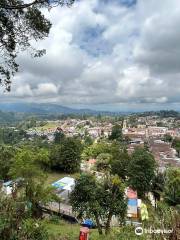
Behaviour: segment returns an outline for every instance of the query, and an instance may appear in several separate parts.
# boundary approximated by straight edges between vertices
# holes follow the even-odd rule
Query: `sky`
[[[52,23],[52,28],[48,38],[34,44],[38,49],[46,48],[46,55],[40,58],[33,59],[27,52],[21,53],[18,58],[20,69],[19,73],[13,78],[12,91],[9,93],[0,90],[0,101],[9,102],[16,102],[55,103],[76,108],[83,108],[85,107],[93,109],[118,111],[172,109],[180,110],[180,6],[180,0],[165,0],[161,1],[153,0],[77,0],[71,8],[65,7],[59,7],[43,12]]]

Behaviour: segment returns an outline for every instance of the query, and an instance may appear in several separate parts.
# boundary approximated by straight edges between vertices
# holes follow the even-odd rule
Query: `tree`
[[[85,147],[82,153],[82,159],[84,160],[88,160],[90,158],[96,158],[99,154],[106,153],[111,153],[110,145],[106,142],[102,142],[104,141],[97,143],[93,143],[91,146],[87,147]]]
[[[53,194],[53,188],[48,186],[48,187],[44,185],[45,183],[46,177],[40,168],[39,164],[37,161],[37,157],[34,152],[30,150],[25,148],[18,151],[15,157],[15,159],[12,165],[10,170],[10,174],[14,179],[21,178],[23,181],[24,197],[25,201],[29,203],[31,206],[32,217],[40,217],[42,213],[41,210],[40,204],[43,205],[55,199],[55,194]]]
[[[53,144],[50,149],[50,167],[54,170],[58,171],[62,171],[63,169],[62,165],[61,150],[62,145]]]
[[[176,149],[178,156],[179,158],[180,156],[180,139],[176,138],[175,138],[172,143],[172,147]]]
[[[63,142],[61,147],[61,151],[62,167],[65,172],[70,173],[74,173],[79,171],[80,169],[81,155],[82,147],[81,143],[78,139],[72,138],[66,138]]]
[[[13,161],[15,155],[15,151],[13,147],[5,146],[7,145],[4,145],[0,146],[0,154],[1,152],[0,157],[0,178],[1,180],[5,180],[5,181],[9,179],[9,174],[8,174]]]
[[[100,201],[100,205],[102,206],[103,212],[103,219],[106,223],[105,224],[105,232],[107,235],[110,231],[110,225],[113,215],[114,215],[118,218],[121,223],[123,223],[126,214],[127,204],[125,197],[124,199],[124,194],[125,186],[117,175],[115,176],[111,176],[107,178],[106,177],[104,181],[102,184],[100,194],[101,194]]]
[[[99,203],[97,194],[99,195],[97,189],[98,191],[99,186],[94,176],[90,175],[87,175],[83,174],[76,180],[75,187],[72,193],[71,192],[70,200],[74,210],[78,212],[81,216],[85,216],[86,215],[90,217],[94,217],[98,228],[99,234],[102,234],[102,227],[100,221],[100,214],[102,211],[102,209]]]
[[[81,156],[82,146],[81,142],[79,140],[75,138],[69,137],[70,138],[65,138],[60,144],[54,145],[52,147],[50,152],[51,166],[54,169],[62,171],[68,173],[74,173],[79,171],[80,169]]]
[[[169,205],[175,206],[179,204],[180,204],[180,169],[178,168],[170,168],[166,170],[165,186],[164,193],[164,197],[166,201]]]
[[[32,150],[35,151],[34,153],[35,158],[34,159],[35,162],[38,163],[39,163],[40,167],[45,170],[46,170],[50,167],[50,163],[49,152],[48,150],[44,148],[41,148],[36,150]]]
[[[152,190],[151,190],[154,196],[155,202],[156,207],[157,205],[157,201],[159,201],[161,196],[162,196],[164,188],[165,180],[165,178],[164,173],[158,172],[157,171],[152,181]]]
[[[102,153],[98,155],[96,161],[97,159],[96,164],[97,171],[102,171],[106,172],[110,171],[110,163],[112,159],[112,155],[108,153]]]
[[[58,144],[59,143],[64,140],[65,136],[65,134],[61,131],[56,131],[54,135],[54,143]]]
[[[26,138],[26,132],[22,130],[17,130],[10,128],[5,128],[1,129],[0,133],[1,143],[12,145],[19,143],[22,139]]]
[[[164,141],[167,142],[171,143],[173,139],[171,135],[167,134],[165,134],[164,137]]]
[[[3,240],[25,239],[28,240],[48,240],[48,234],[47,230],[42,222],[39,221],[34,219],[30,219],[26,210],[26,203],[20,198],[15,199],[5,196],[2,194],[0,194],[0,239]]]
[[[71,195],[71,203],[75,211],[79,212],[83,216],[95,219],[98,228],[99,234],[103,234],[102,227],[102,223],[106,224],[105,225],[105,233],[108,234],[110,230],[110,224],[113,215],[117,216],[122,222],[125,216],[127,204],[124,198],[124,186],[118,176],[112,176],[104,179],[98,180],[92,175],[86,174],[88,175],[82,174],[76,181],[75,187]]]
[[[29,1],[21,0],[1,0],[0,5],[0,56],[3,60],[0,66],[0,83],[4,85],[9,92],[10,90],[11,78],[18,70],[18,65],[16,62],[16,58],[19,52],[27,49],[31,50],[34,57],[42,56],[45,52],[45,50],[35,50],[31,44],[32,40],[38,41],[43,39],[48,36],[51,27],[51,23],[45,17],[41,11],[44,8],[50,8],[55,5],[71,5],[75,0],[57,0],[53,1],[49,0],[33,0]]]
[[[125,180],[127,176],[127,170],[130,159],[129,155],[128,154],[127,150],[118,143],[113,143],[111,147],[111,149],[112,159],[110,165],[111,163],[111,171],[113,175],[117,174],[121,179]]]
[[[180,217],[180,213],[178,209],[168,205],[162,201],[161,201],[157,203],[157,208],[155,209],[151,208],[151,215],[149,220],[146,224],[147,229],[148,228],[157,229],[167,229],[172,230],[168,233],[169,232],[162,232],[161,235],[161,239],[165,239],[174,240],[179,239],[179,229]],[[156,239],[158,240],[160,237],[160,235],[154,235],[154,237],[151,233],[152,239]],[[145,238],[148,239],[150,238]]]
[[[84,142],[85,146],[89,146],[93,144],[93,140],[91,136],[87,135],[85,135],[84,140]]]
[[[114,126],[113,126],[111,135],[109,136],[109,140],[116,140],[121,142],[123,140],[122,131],[122,127],[120,125],[116,125]]]
[[[128,178],[128,182],[129,184],[133,189],[137,190],[139,197],[144,197],[145,193],[146,193],[151,190],[152,182],[153,179],[155,175],[156,164],[153,155],[144,149],[142,148],[136,148],[134,152],[131,157],[128,167],[128,172],[127,172],[129,180]]]

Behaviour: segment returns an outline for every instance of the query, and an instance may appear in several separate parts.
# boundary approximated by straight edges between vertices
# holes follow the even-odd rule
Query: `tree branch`
[[[27,8],[33,5],[38,4],[45,3],[46,0],[34,0],[33,2],[25,4],[17,5],[9,5],[1,4],[0,2],[0,8],[6,9],[9,10],[22,9]]]
[[[50,3],[51,0],[49,2],[46,0],[35,0],[29,3],[16,5],[8,5],[0,3],[0,10],[1,8],[3,9],[10,10],[14,10],[18,9],[18,10],[27,8],[34,5],[38,4],[42,4],[45,3],[50,5],[51,1]],[[68,6],[72,5],[74,1],[75,0],[70,0],[70,2],[64,3],[64,1],[62,0],[53,0],[52,3],[54,4],[58,4],[62,6],[66,4]]]

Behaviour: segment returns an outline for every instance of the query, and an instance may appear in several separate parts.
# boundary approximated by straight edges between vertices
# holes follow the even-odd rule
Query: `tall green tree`
[[[58,144],[62,142],[60,141],[63,141],[65,138],[65,134],[61,131],[56,131],[54,135],[54,143]]]
[[[86,217],[90,217],[95,219],[98,228],[99,234],[103,234],[102,225],[103,223],[105,226],[105,233],[108,234],[110,230],[110,224],[113,215],[117,216],[122,222],[125,216],[127,204],[124,198],[124,186],[118,176],[112,176],[104,179],[98,180],[93,176],[88,174],[88,175],[82,174],[76,182],[75,188],[71,195],[71,203],[75,211],[79,212],[82,216]]]
[[[81,154],[82,149],[82,145],[80,141],[80,140],[73,138],[66,138],[63,142],[63,143],[61,147],[61,152],[62,166],[64,171],[68,173],[74,173],[79,171],[80,170]]]
[[[153,155],[144,149],[142,148],[136,148],[134,152],[131,157],[131,159],[129,163],[127,171],[128,177],[128,182],[131,187],[136,190],[137,190],[139,197],[144,197],[145,193],[146,193],[151,190],[152,185],[152,181],[155,175],[156,165],[155,159],[154,159]]]
[[[111,146],[111,151],[112,159],[110,163],[111,167],[111,171],[113,175],[117,174],[121,179],[125,180],[127,176],[129,162],[130,160],[130,158],[127,151],[125,147],[116,142],[114,142]]]
[[[62,143],[55,145],[57,144],[52,145],[50,153],[51,165],[51,166],[53,169],[62,171],[68,173],[74,173],[79,171],[80,170],[81,154],[82,150],[82,146],[81,141],[75,138],[71,137],[67,138],[60,142]]]
[[[110,164],[110,163],[112,159],[112,155],[108,153],[102,153],[97,156],[96,167],[97,171],[108,172],[109,172],[111,167]]]
[[[123,139],[122,130],[122,126],[118,125],[116,125],[112,127],[112,131],[110,137],[109,135],[109,140],[116,140],[121,142]]]
[[[180,139],[179,138],[175,138],[172,143],[172,147],[176,149],[178,157],[180,157]]]
[[[104,153],[111,153],[111,148],[110,144],[106,143],[108,142],[101,141],[101,142],[91,144],[93,145],[88,146],[83,149],[82,156],[81,156],[83,160],[88,160],[90,158],[97,158],[98,155]]]
[[[172,142],[173,138],[171,135],[167,134],[164,135],[164,141],[166,142],[170,142],[168,143]]]
[[[178,168],[170,168],[166,170],[165,186],[164,193],[164,197],[167,203],[173,206],[180,204],[180,169]]]
[[[15,154],[15,149],[13,147],[4,145],[1,145],[0,148],[0,179],[3,180],[9,180],[9,172],[11,165],[12,165]]]
[[[165,174],[160,172],[156,172],[154,177],[152,181],[152,188],[151,190],[154,196],[155,202],[156,207],[157,205],[157,200],[158,202],[163,194],[165,182]]]
[[[23,195],[24,199],[31,207],[32,216],[36,217],[40,217],[42,213],[41,210],[41,206],[39,205],[44,205],[56,198],[55,194],[53,192],[53,188],[45,185],[46,176],[45,175],[41,169],[38,162],[37,161],[37,157],[34,152],[30,150],[25,148],[18,151],[15,157],[15,159],[10,169],[10,173],[9,173],[14,179],[21,178],[23,182],[23,188],[24,190]],[[22,190],[21,193],[22,195]]]

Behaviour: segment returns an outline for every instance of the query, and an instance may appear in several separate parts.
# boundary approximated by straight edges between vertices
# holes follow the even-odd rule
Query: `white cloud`
[[[57,94],[58,92],[59,86],[58,88],[55,84],[51,83],[40,83],[42,84],[38,84],[37,89],[34,90],[35,94],[35,95],[39,96],[43,96]]]
[[[98,0],[86,1],[80,0],[71,8],[57,8],[45,13],[50,19],[53,24],[49,38],[44,41],[37,43],[38,48],[47,48],[47,55],[39,59],[33,59],[23,52],[19,58],[19,62],[21,66],[20,72],[14,79],[11,93],[7,94],[1,93],[1,98],[17,101],[24,96],[24,100],[38,101],[53,101],[62,104],[78,104],[95,105],[100,104],[111,105],[128,106],[135,103],[140,107],[144,104],[148,106],[154,104],[163,104],[166,106],[171,103],[180,102],[179,91],[180,93],[180,44],[180,30],[179,26],[180,22],[180,15],[179,0],[168,0],[160,1],[152,0],[146,1],[142,0],[138,0],[136,5],[132,7],[127,7],[114,1],[107,1]]]
[[[14,95],[21,98],[24,97],[31,97],[33,94],[31,88],[29,84],[24,84],[26,85],[19,86],[16,90],[15,94]]]

